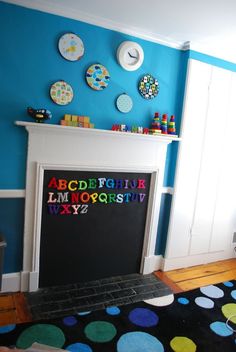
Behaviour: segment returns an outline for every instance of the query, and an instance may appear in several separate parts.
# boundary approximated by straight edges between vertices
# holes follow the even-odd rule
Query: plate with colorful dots
[[[72,101],[73,97],[73,90],[71,86],[67,83],[65,81],[61,80],[62,81],[58,81],[53,84],[52,85],[50,89],[50,94],[51,98],[54,102],[55,103],[59,105],[66,105],[70,103]]]
[[[70,61],[76,61],[80,59],[84,54],[84,46],[83,42],[79,36],[73,33],[66,33],[59,39],[58,46],[59,51],[62,56],[66,59]]]
[[[130,96],[124,93],[124,94],[119,95],[116,101],[116,104],[117,108],[120,112],[127,113],[131,110],[133,106],[133,102]]]
[[[149,74],[147,74],[143,76],[139,82],[139,86],[138,87],[139,91],[143,98],[148,99],[152,99],[156,97],[158,95],[159,91],[159,84],[156,78]]]
[[[110,79],[110,75],[107,69],[103,65],[99,64],[92,64],[88,69],[86,73],[86,79],[88,84],[92,89],[97,90],[104,90],[108,85]]]

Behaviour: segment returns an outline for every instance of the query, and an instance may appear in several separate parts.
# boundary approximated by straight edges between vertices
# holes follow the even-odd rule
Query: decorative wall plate
[[[117,108],[120,112],[127,113],[131,110],[133,106],[133,102],[130,96],[124,93],[124,94],[119,95],[119,96],[116,101],[116,104]]]
[[[56,104],[61,105],[66,105],[70,103],[72,101],[73,97],[73,90],[71,86],[67,83],[65,81],[61,80],[62,81],[58,81],[53,84],[50,89],[50,94],[51,98]]]
[[[92,89],[97,90],[102,90],[106,88],[109,82],[110,78],[109,72],[108,71],[103,65],[99,64],[93,64],[93,65],[89,67],[86,73],[86,79],[88,84]]]
[[[146,99],[152,99],[156,97],[159,91],[159,84],[156,78],[149,74],[147,74],[143,76],[139,83],[139,84],[138,88],[141,95]]]
[[[58,44],[58,48],[61,55],[66,59],[70,61],[76,61],[80,59],[84,54],[84,46],[83,42],[79,36],[73,33],[67,33],[62,36],[59,40]]]

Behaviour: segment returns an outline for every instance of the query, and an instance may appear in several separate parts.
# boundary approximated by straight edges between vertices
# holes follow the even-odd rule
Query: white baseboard
[[[161,268],[162,268],[163,263],[162,265],[163,258],[162,255],[151,255],[153,256],[145,257],[144,259],[144,263],[142,273],[144,274],[148,274],[158,270]]]
[[[177,258],[163,258],[161,270],[166,271],[178,269],[185,268],[198,265],[206,264],[219,261],[228,259],[235,258],[235,255],[233,255],[232,251],[221,251],[223,252],[208,253],[197,255],[183,257]]]
[[[17,292],[21,290],[21,273],[10,273],[8,274],[3,274],[2,279],[2,288],[1,293],[6,292]]]

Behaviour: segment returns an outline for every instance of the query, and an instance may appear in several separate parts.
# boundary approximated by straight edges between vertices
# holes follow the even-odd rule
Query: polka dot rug
[[[12,324],[0,328],[0,346],[16,347],[22,349],[27,349],[35,342],[67,350],[73,352],[196,352],[208,352],[236,351],[236,281],[230,281],[207,286],[184,293],[155,298],[131,304],[119,306],[110,306],[103,310],[79,312],[70,316],[64,316],[48,320],[40,320],[33,323],[19,324]]]

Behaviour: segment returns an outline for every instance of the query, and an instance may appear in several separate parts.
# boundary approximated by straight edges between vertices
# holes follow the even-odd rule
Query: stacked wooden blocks
[[[60,122],[61,125],[66,126],[80,127],[89,128],[93,128],[95,127],[94,123],[90,123],[90,117],[86,116],[75,115],[65,114],[63,119]]]

